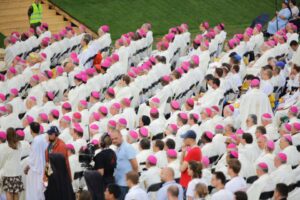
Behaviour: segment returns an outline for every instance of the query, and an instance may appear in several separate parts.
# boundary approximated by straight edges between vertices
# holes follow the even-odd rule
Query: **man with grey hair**
[[[249,114],[246,120],[246,128],[245,132],[249,133],[253,136],[255,135],[255,131],[257,126],[257,116],[254,114]]]

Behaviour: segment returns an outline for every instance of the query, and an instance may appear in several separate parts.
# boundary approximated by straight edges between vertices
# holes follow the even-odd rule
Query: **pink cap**
[[[123,98],[122,101],[124,104],[125,105],[128,107],[130,107],[131,103],[131,100],[128,98]]]
[[[258,87],[260,85],[260,81],[258,79],[254,79],[252,80],[250,85],[252,86],[250,87]]]
[[[218,106],[215,105],[211,107],[212,111],[219,112],[220,112],[220,110]]]
[[[164,37],[170,42],[175,38],[175,34],[173,33],[169,33]]]
[[[278,158],[282,159],[281,160],[281,161],[286,162],[287,160],[287,155],[285,153],[281,152],[277,154]]]
[[[124,126],[127,126],[127,120],[124,118],[120,118],[118,121],[118,123]]]
[[[148,129],[144,127],[141,127],[139,130],[140,135],[143,137],[148,137],[149,135]]]
[[[47,58],[47,54],[45,53],[41,53],[40,55],[43,60],[46,60]]]
[[[191,114],[193,118],[197,121],[199,120],[199,115],[195,113],[193,113]]]
[[[298,122],[294,122],[292,125],[294,129],[297,129],[295,130],[300,131],[300,123]],[[287,125],[287,124],[286,123],[286,125]]]
[[[236,145],[237,144],[231,143],[227,145],[227,149],[236,149],[237,148]]]
[[[268,165],[264,162],[260,162],[258,165],[258,167],[260,167],[262,169],[268,169]]]
[[[75,150],[74,146],[71,144],[66,144],[66,148],[69,150]]]
[[[99,130],[99,126],[98,125],[93,123],[94,124],[92,124],[89,126],[91,130],[99,131],[97,130]]]
[[[108,25],[103,25],[99,28],[105,33],[106,33],[110,31],[110,29]]]
[[[47,93],[46,91],[46,96],[51,100],[53,100],[55,96],[53,92],[52,91],[48,91]]]
[[[209,27],[209,23],[207,22],[203,22],[202,25],[205,29],[208,29]]]
[[[182,68],[177,68],[176,71],[182,75],[184,72]]]
[[[25,136],[25,134],[23,130],[17,130],[16,133],[18,136],[23,137]]]
[[[262,115],[262,119],[267,120],[271,120],[272,119],[272,115],[269,113],[265,113]]]
[[[36,75],[34,75],[30,78],[35,81],[39,81],[40,80],[39,76],[35,74]]]
[[[296,106],[291,106],[289,110],[291,113],[297,114],[298,112],[298,107]]]
[[[292,129],[292,125],[288,123],[286,123],[285,122],[284,127],[289,133]]]
[[[186,73],[189,69],[190,65],[190,63],[186,61],[187,62],[182,62],[181,67]]]
[[[209,131],[205,131],[206,138],[207,136],[209,139],[213,139],[214,135],[213,133]]]
[[[58,118],[59,116],[59,111],[57,109],[53,109],[52,111],[51,109],[51,113],[54,117]]]
[[[186,101],[187,104],[191,107],[195,106],[194,105],[194,99],[190,98],[189,97]]]
[[[5,101],[6,100],[6,96],[2,93],[0,93],[0,100]]]
[[[132,139],[137,140],[138,138],[138,133],[136,131],[132,130],[130,130],[129,133],[129,135]]]
[[[159,113],[158,109],[156,108],[151,108],[150,110],[150,114],[154,114],[154,115]]]
[[[234,106],[230,104],[226,106],[231,112],[234,112]]]
[[[217,124],[215,127],[215,129],[220,130],[224,129],[224,126],[220,124]]]
[[[44,133],[44,128],[41,124],[40,127],[40,133]]]
[[[150,164],[155,165],[157,164],[157,158],[153,155],[149,155],[147,159],[147,160]]]
[[[4,106],[0,106],[0,113],[4,113],[7,112],[7,108]]]
[[[173,101],[172,100],[170,104],[172,108],[172,109],[177,110],[181,109],[180,108],[180,105],[178,101],[174,100]]]
[[[94,119],[94,120],[99,121],[100,119],[100,114],[97,112],[93,112],[92,115]]]
[[[102,105],[99,109],[100,112],[105,115],[108,114],[108,110],[107,107],[103,106]]]
[[[107,89],[107,93],[111,95],[115,95],[115,92],[113,88],[111,87]]]
[[[114,103],[113,102],[112,107],[118,110],[122,108],[121,107],[120,103],[116,103],[118,102]]]
[[[212,114],[212,110],[209,108],[205,108],[204,111],[210,118]]]
[[[292,142],[292,138],[291,135],[287,134],[283,135],[283,136],[287,141],[291,143]]]
[[[32,116],[28,115],[27,114],[25,118],[29,124],[33,122],[34,120]]]
[[[262,25],[260,24],[256,24],[255,27],[258,31],[261,31],[262,29]]]
[[[95,68],[87,68],[89,69],[85,69],[87,70],[85,71],[87,75],[91,76],[95,74],[96,71]]]
[[[6,140],[6,133],[4,131],[0,131],[0,139],[5,140]]]
[[[99,145],[99,140],[95,139],[94,138],[91,142],[91,144],[93,144],[95,146]]]
[[[119,55],[115,53],[113,53],[111,57],[112,57],[112,58],[115,62],[119,61]]]
[[[241,129],[237,129],[236,134],[240,135],[244,134],[244,131],[240,128]]]
[[[67,122],[71,122],[71,118],[69,116],[65,115],[61,118]]]
[[[76,132],[83,133],[83,130],[80,124],[78,123],[74,123],[73,126],[73,128]]]
[[[179,127],[175,124],[170,124],[168,125],[173,132],[177,132],[178,128]]]
[[[234,158],[238,159],[239,156],[237,151],[230,151],[230,155]]]
[[[113,120],[109,120],[108,123],[109,126],[113,128],[116,128],[117,123],[115,123],[117,122]]]
[[[253,29],[249,27],[248,27],[245,32],[249,37],[253,35]]]
[[[177,158],[177,153],[175,149],[168,149],[167,152],[167,156],[171,158]]]
[[[48,117],[46,113],[40,113],[39,116],[43,121],[48,121]]]
[[[79,101],[80,105],[81,105],[85,107],[87,107],[88,103],[86,100],[81,100]]]
[[[208,157],[206,156],[202,156],[202,158],[201,163],[206,167],[208,167],[210,165],[210,161]]]
[[[271,149],[269,150],[274,150],[275,146],[275,144],[273,140],[269,140],[268,142],[267,140],[267,148]]]
[[[19,92],[17,88],[12,88],[10,91],[10,93],[14,95],[15,96],[17,96]]]
[[[199,56],[195,55],[193,55],[191,59],[192,59],[192,60],[195,65],[199,65]]]
[[[151,99],[151,102],[158,104],[160,103],[160,99],[156,97],[155,97]]]
[[[73,115],[72,115],[74,119],[76,119],[80,120],[81,118],[82,117],[80,112],[74,112]]]
[[[185,120],[189,119],[188,118],[188,115],[186,113],[182,112],[178,114],[180,118],[184,119]]]
[[[68,102],[66,102],[62,104],[62,108],[67,109],[71,109],[71,104]]]
[[[171,77],[168,75],[164,75],[162,78],[162,80],[166,82],[170,82],[171,81]]]

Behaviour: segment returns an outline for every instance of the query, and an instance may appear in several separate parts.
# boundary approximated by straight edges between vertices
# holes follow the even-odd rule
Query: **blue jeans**
[[[119,187],[121,191],[120,198],[119,196],[118,200],[124,200],[126,195],[128,192],[129,188],[126,186],[119,186]]]

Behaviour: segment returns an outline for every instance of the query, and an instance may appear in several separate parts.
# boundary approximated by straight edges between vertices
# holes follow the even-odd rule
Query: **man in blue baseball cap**
[[[181,138],[183,138],[182,154],[181,159],[181,164],[180,168],[181,174],[180,183],[186,190],[188,185],[188,184],[191,179],[191,176],[188,175],[188,165],[189,161],[195,161],[200,162],[202,158],[202,155],[201,150],[198,145],[197,147],[196,140],[197,136],[195,132],[192,130],[188,130],[187,132],[181,135]]]

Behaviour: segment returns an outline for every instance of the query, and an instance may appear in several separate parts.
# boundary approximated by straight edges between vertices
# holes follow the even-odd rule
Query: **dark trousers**
[[[120,198],[119,196],[118,200],[124,200],[126,195],[128,192],[129,188],[126,186],[119,186],[119,187],[121,191]]]

